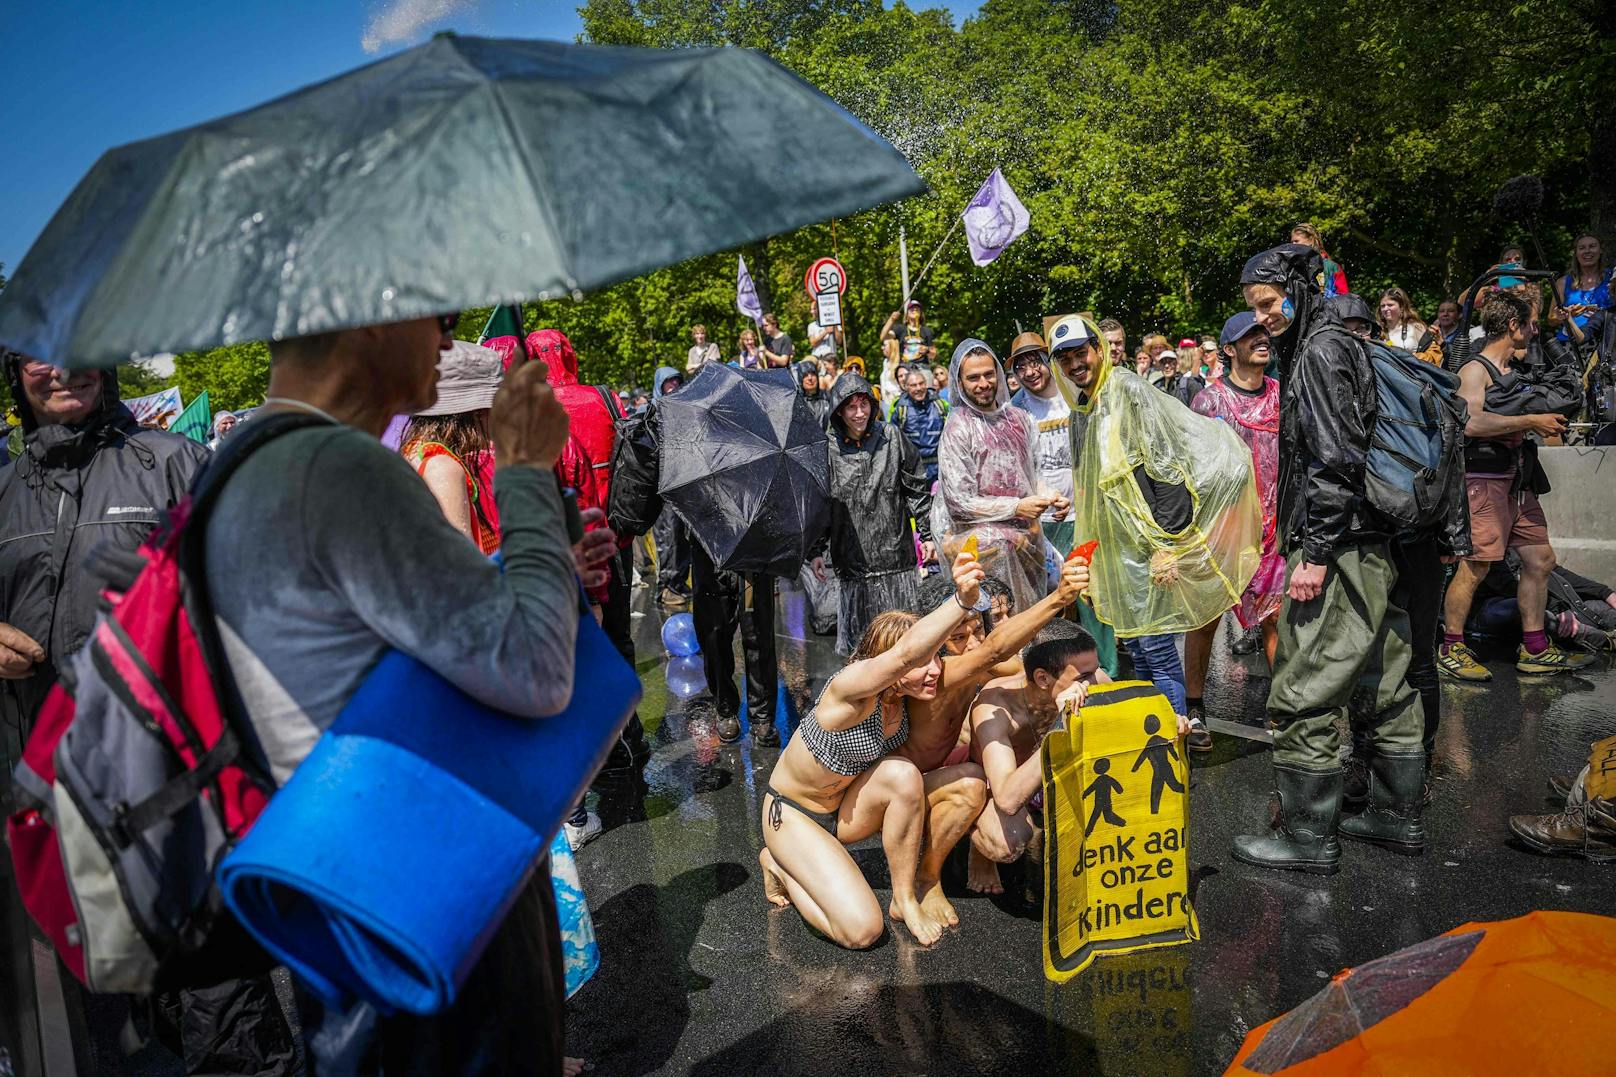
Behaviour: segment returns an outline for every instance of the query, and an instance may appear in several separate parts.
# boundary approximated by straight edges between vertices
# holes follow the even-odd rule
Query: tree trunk
[[[1598,237],[1607,260],[1616,249],[1616,105],[1607,86],[1593,88],[1590,104],[1591,120],[1589,128],[1590,204],[1590,230]],[[1598,40],[1608,44],[1616,35],[1616,3],[1595,3],[1592,22]]]

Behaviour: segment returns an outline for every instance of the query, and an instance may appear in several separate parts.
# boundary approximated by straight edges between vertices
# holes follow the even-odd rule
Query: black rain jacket
[[[1240,284],[1263,283],[1283,286],[1294,307],[1292,324],[1274,342],[1280,353],[1281,384],[1280,459],[1278,482],[1278,527],[1284,553],[1300,550],[1308,562],[1327,566],[1337,550],[1388,541],[1393,534],[1365,499],[1365,472],[1371,432],[1376,419],[1376,387],[1367,343],[1350,332],[1322,296],[1322,259],[1309,246],[1289,243],[1253,257],[1242,272]]]
[[[0,717],[23,739],[65,663],[84,643],[94,626],[103,581],[90,565],[93,551],[102,546],[124,551],[136,550],[157,522],[159,513],[180,501],[210,454],[204,446],[184,436],[141,428],[118,397],[115,377],[105,373],[101,406],[89,420],[76,426],[37,426],[21,391],[19,358],[7,356],[4,366],[25,432],[23,454],[0,473],[0,620],[24,632],[44,647],[47,658],[26,680],[0,680]]]
[[[832,517],[827,540],[837,575],[846,580],[917,567],[911,518],[917,523],[922,541],[930,541],[931,489],[918,450],[897,426],[882,420],[869,383],[856,373],[843,373],[830,389],[828,422]],[[872,401],[871,421],[862,440],[854,441],[848,436],[838,411],[849,398],[862,394]]]
[[[806,360],[797,364],[794,371],[797,386],[815,419],[822,427],[826,424],[831,410],[827,392],[822,388],[818,388],[811,394],[803,386],[804,379],[810,372],[819,378],[819,368],[816,361]]]

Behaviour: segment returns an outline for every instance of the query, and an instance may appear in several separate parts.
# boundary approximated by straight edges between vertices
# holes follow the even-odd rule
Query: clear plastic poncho
[[[1100,541],[1091,570],[1090,594],[1097,616],[1124,638],[1189,631],[1203,626],[1236,605],[1259,566],[1264,528],[1248,446],[1226,423],[1198,415],[1129,370],[1101,361],[1091,397],[1079,404],[1077,388],[1056,368],[1057,382],[1083,432],[1074,467],[1075,542]],[[1193,505],[1190,525],[1175,535],[1158,526],[1133,473],[1140,465],[1155,481],[1187,485]]]
[[[1026,611],[1048,593],[1043,536],[1039,520],[1028,521],[1015,514],[1019,500],[1045,492],[1034,461],[1036,427],[1030,415],[1009,405],[1009,391],[1002,367],[995,359],[998,381],[995,409],[987,412],[970,403],[959,376],[965,354],[979,349],[995,354],[980,340],[968,337],[957,345],[949,367],[954,400],[940,440],[938,492],[933,498],[932,532],[948,565],[969,537],[977,537],[977,556],[986,572],[1007,584],[1014,612]]]

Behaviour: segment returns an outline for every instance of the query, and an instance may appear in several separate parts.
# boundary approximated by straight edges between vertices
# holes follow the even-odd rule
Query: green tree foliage
[[[1492,262],[1503,240],[1523,238],[1520,225],[1492,218],[1492,194],[1503,179],[1527,171],[1543,176],[1548,190],[1539,231],[1554,264],[1599,206],[1589,131],[1609,119],[1613,64],[1608,9],[1594,0],[1456,0],[1442,8],[1440,24],[1465,27],[1459,36],[1439,29],[1432,8],[1399,0],[1345,0],[1325,5],[1194,0],[991,0],[957,29],[946,12],[870,4],[734,3],[688,0],[594,0],[582,9],[586,40],[658,46],[737,44],[763,49],[838,100],[901,149],[931,186],[929,195],[838,222],[835,250],[850,272],[849,331],[855,350],[874,353],[876,329],[899,299],[896,232],[905,224],[915,273],[992,167],[1000,165],[1032,211],[1032,230],[992,266],[977,269],[956,231],[917,292],[944,341],[972,332],[999,342],[1044,314],[1085,309],[1120,317],[1131,331],[1209,329],[1239,305],[1236,275],[1246,256],[1287,238],[1291,224],[1308,219],[1320,227],[1360,293],[1401,283],[1427,312]],[[615,381],[682,354],[685,325],[703,320],[727,349],[743,322],[731,311],[732,255],[691,262],[576,303],[536,308],[575,337],[588,374]],[[834,246],[826,225],[760,243],[770,286],[787,328],[800,337],[808,302],[799,282],[807,263]]]
[[[999,165],[1032,211],[1031,230],[990,267],[974,268],[956,231],[917,290],[943,346],[969,333],[1000,344],[1044,315],[1083,309],[1121,318],[1135,343],[1143,332],[1211,330],[1240,304],[1236,274],[1248,255],[1287,239],[1291,224],[1307,219],[1319,227],[1359,293],[1397,284],[1411,291],[1424,314],[1490,264],[1504,241],[1524,238],[1521,225],[1493,218],[1491,197],[1502,180],[1524,172],[1542,176],[1547,192],[1539,229],[1551,264],[1564,265],[1572,233],[1593,225],[1616,254],[1616,168],[1595,167],[1595,148],[1616,146],[1616,5],[1597,0],[1451,0],[1438,6],[1398,0],[1233,0],[989,0],[959,27],[948,12],[865,0],[591,0],[581,8],[585,41],[659,47],[734,45],[763,50],[833,97],[903,152],[931,187],[922,197],[664,269],[585,297],[528,306],[527,327],[559,327],[576,343],[585,381],[645,385],[658,364],[682,365],[692,323],[704,323],[729,357],[746,320],[734,310],[735,254],[744,254],[764,299],[800,345],[811,313],[801,277],[813,258],[834,253],[850,272],[844,307],[850,351],[876,357],[880,324],[901,302],[897,233],[905,229],[916,274],[990,170]],[[256,404],[267,378],[262,347],[241,346],[180,358],[179,381],[187,399],[206,387],[218,407]],[[487,312],[467,312],[459,333],[474,337]]]
[[[117,369],[119,396],[125,400],[158,392],[175,383],[175,376],[166,376],[160,373],[147,361],[138,361],[120,365]]]
[[[182,353],[175,358],[175,375],[183,398],[188,402],[205,390],[210,393],[210,405],[215,412],[256,406],[262,403],[269,381],[269,351],[263,343],[254,342],[227,346],[206,351]]]

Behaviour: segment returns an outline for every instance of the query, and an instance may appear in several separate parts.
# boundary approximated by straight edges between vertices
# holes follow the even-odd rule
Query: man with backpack
[[[1411,655],[1407,681],[1420,698],[1423,717],[1422,743],[1425,751],[1425,779],[1421,802],[1430,802],[1430,775],[1441,711],[1441,696],[1437,657],[1446,569],[1443,560],[1467,555],[1471,549],[1468,513],[1463,488],[1453,475],[1444,493],[1445,508],[1438,526],[1397,535],[1389,547],[1398,579],[1392,593],[1393,602],[1409,615]],[[1343,800],[1346,810],[1357,811],[1367,802],[1372,759],[1374,755],[1372,730],[1354,715],[1352,754],[1345,764]],[[1350,332],[1376,347],[1379,328],[1364,299],[1351,292],[1338,294],[1328,301]]]
[[[1322,302],[1324,265],[1317,251],[1302,244],[1288,244],[1251,257],[1240,276],[1246,302],[1272,336],[1283,367],[1277,524],[1289,567],[1289,585],[1281,608],[1276,666],[1269,696],[1277,806],[1269,831],[1235,838],[1233,856],[1253,865],[1331,875],[1339,869],[1338,833],[1410,854],[1422,853],[1425,842],[1421,812],[1424,760],[1415,694],[1406,681],[1410,658],[1408,614],[1391,599],[1396,577],[1388,545],[1395,532],[1368,501],[1366,461],[1377,416],[1376,375],[1367,343],[1348,332],[1335,312]],[[1358,818],[1340,822],[1343,782],[1337,725],[1360,682],[1374,687],[1374,757],[1370,807]]]
[[[1544,676],[1584,667],[1593,656],[1568,654],[1550,641],[1544,625],[1549,575],[1557,564],[1538,494],[1548,492],[1530,435],[1549,437],[1564,434],[1567,419],[1558,412],[1529,410],[1515,399],[1531,392],[1522,374],[1512,369],[1515,355],[1525,351],[1534,330],[1531,304],[1508,290],[1500,288],[1482,306],[1481,321],[1486,343],[1459,371],[1460,392],[1470,406],[1465,454],[1466,485],[1474,544],[1474,553],[1459,563],[1445,599],[1444,638],[1437,662],[1443,674],[1459,681],[1486,682],[1493,676],[1464,643],[1464,627],[1477,589],[1492,565],[1513,550],[1522,562],[1518,596],[1523,641],[1516,656],[1518,672]]]
[[[503,571],[453,528],[410,466],[377,440],[391,415],[430,407],[435,396],[437,354],[451,345],[452,316],[352,329],[272,343],[269,396],[249,427],[301,417],[308,425],[282,433],[243,459],[219,492],[205,535],[207,587],[232,676],[258,751],[276,784],[284,783],[390,649],[414,657],[478,701],[519,717],[541,718],[564,710],[572,697],[580,614],[578,583],[554,466],[568,439],[567,413],[541,363],[525,364],[507,374],[489,413],[498,471],[494,489],[501,524]],[[348,1028],[354,1058],[369,1057],[384,1071],[456,1073],[476,1065],[501,1073],[559,1072],[564,992],[553,894],[546,863],[540,863],[449,1008],[429,1018],[400,1013]],[[314,1054],[344,1038],[313,998],[301,998],[306,1043]],[[257,1069],[217,1067],[206,1072],[261,1072]]]
[[[894,402],[889,416],[891,423],[900,430],[919,453],[928,483],[936,483],[938,476],[938,455],[941,436],[951,406],[929,387],[921,368],[905,366],[900,375],[901,394]]]

